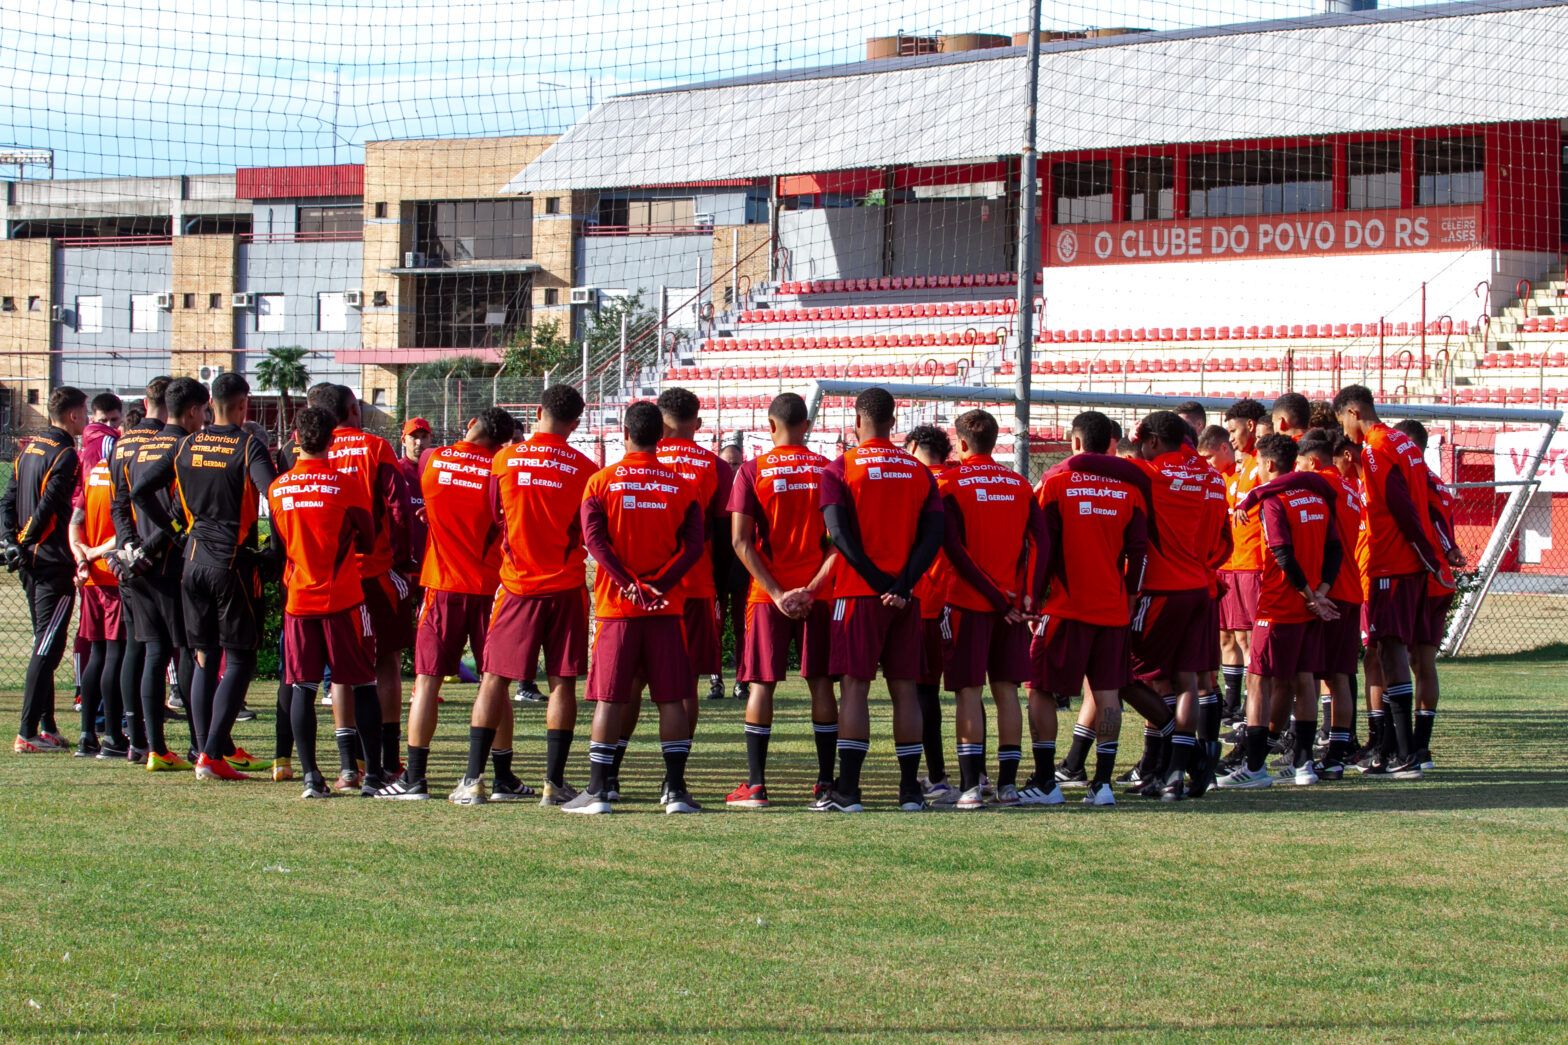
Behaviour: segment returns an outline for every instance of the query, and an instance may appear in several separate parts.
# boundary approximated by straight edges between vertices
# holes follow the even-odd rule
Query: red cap
[[[407,436],[417,432],[424,432],[428,434],[432,431],[431,426],[424,418],[416,417],[405,422],[402,431],[403,436]]]

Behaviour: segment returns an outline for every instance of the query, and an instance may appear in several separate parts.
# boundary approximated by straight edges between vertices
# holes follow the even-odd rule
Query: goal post
[[[1526,512],[1541,485],[1537,477],[1564,416],[1561,410],[1382,402],[1379,410],[1389,420],[1413,419],[1426,423],[1524,428],[1536,436],[1534,447],[1517,461],[1518,479],[1500,482],[1458,483],[1459,488],[1506,493],[1506,498],[1464,580],[1441,647],[1444,656],[1459,654],[1510,552]],[[1015,390],[1002,387],[877,382],[872,380],[818,380],[813,383],[808,400],[808,417],[812,428],[852,425],[852,416],[840,405],[830,418],[826,404],[839,397],[852,397],[871,387],[883,388],[902,404],[1001,406],[1019,403]],[[1041,425],[1063,431],[1078,410],[1099,409],[1129,425],[1141,413],[1195,401],[1210,412],[1222,412],[1236,401],[1233,397],[1216,397],[1121,393],[1035,387],[1028,394],[1031,429]],[[940,422],[952,420],[937,411],[928,419]],[[1272,400],[1259,399],[1267,408]]]

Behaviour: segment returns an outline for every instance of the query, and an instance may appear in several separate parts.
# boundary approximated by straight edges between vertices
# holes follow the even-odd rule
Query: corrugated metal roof
[[[1232,140],[1565,117],[1568,106],[1562,71],[1561,42],[1568,39],[1568,1],[1499,0],[1072,42],[1042,47],[1040,149],[1044,151]],[[617,97],[602,103],[507,185],[504,192],[607,188],[803,173],[897,164],[937,164],[1016,154],[1021,144],[1026,49],[1011,48],[793,72]]]
[[[301,198],[357,197],[363,195],[364,169],[362,164],[257,168],[241,168],[236,171],[234,193],[237,198],[255,200]]]

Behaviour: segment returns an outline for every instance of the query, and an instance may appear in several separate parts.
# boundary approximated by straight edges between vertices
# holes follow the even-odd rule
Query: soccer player
[[[542,652],[549,691],[546,713],[546,764],[541,806],[564,806],[579,794],[563,777],[577,722],[577,680],[586,674],[589,626],[584,545],[579,513],[585,487],[597,468],[590,458],[571,447],[567,440],[578,427],[585,406],[579,392],[570,385],[555,384],[543,392],[533,433],[526,441],[503,448],[493,459],[487,511],[500,533],[499,587],[494,597],[482,663],[483,677],[474,709],[509,729],[508,690],[512,682],[532,679]],[[421,772],[427,752],[410,748],[410,766],[417,758]]]
[[[1380,421],[1370,389],[1353,384],[1342,389],[1334,400],[1334,410],[1347,438],[1361,445],[1364,526],[1366,531],[1368,590],[1365,630],[1369,652],[1375,647],[1384,689],[1385,726],[1380,759],[1371,768],[1375,775],[1387,774],[1402,780],[1421,779],[1420,760],[1413,759],[1412,687],[1409,650],[1418,636],[1417,623],[1426,595],[1426,576],[1441,577],[1441,568],[1428,513],[1429,484],[1425,461],[1415,441]]]
[[[717,538],[714,545],[715,579],[721,632],[726,621],[733,637],[734,667],[738,673],[744,646],[748,599],[752,578],[744,565],[734,553],[730,542]],[[745,461],[743,451],[739,441],[731,441],[720,448],[719,457],[730,467],[732,476],[736,474]],[[734,699],[745,701],[749,700],[749,687],[736,676],[733,692]]]
[[[401,438],[401,455],[397,460],[397,466],[402,474],[408,498],[408,514],[409,554],[412,566],[411,578],[417,580],[422,577],[423,565],[428,536],[422,485],[425,452],[429,449],[432,438],[430,423],[423,418],[417,417],[404,423]],[[424,595],[416,584],[411,586],[409,601],[416,606],[424,606]]]
[[[126,575],[121,584],[122,597],[132,610],[133,639],[143,645],[143,667],[139,690],[149,750],[146,766],[152,772],[190,770],[192,764],[169,749],[164,730],[167,670],[188,640],[180,584],[184,561],[178,547],[140,506],[150,495],[158,499],[163,519],[179,520],[171,461],[181,442],[204,426],[210,395],[207,386],[189,377],[172,380],[164,391],[164,409],[155,413],[149,391],[149,416],[166,415],[161,428],[131,443],[132,454],[115,453],[115,491],[111,509]],[[142,490],[142,497],[133,502],[133,494],[148,472],[156,469],[169,478],[157,491]],[[192,747],[196,747],[195,716],[190,717]]]
[[[364,603],[358,563],[374,546],[376,534],[368,495],[358,479],[340,473],[328,457],[338,416],[321,408],[307,407],[296,416],[297,445],[294,465],[271,484],[268,496],[273,537],[268,550],[284,559],[284,677],[292,688],[290,715],[305,785],[302,799],[325,799],[332,795],[316,761],[316,688],[331,663],[335,713],[340,706],[360,705],[367,720],[379,717],[372,622]],[[373,795],[368,779],[360,794]]]
[[[707,512],[694,487],[657,455],[665,425],[659,406],[642,401],[628,407],[624,421],[625,457],[589,478],[579,515],[584,541],[597,566],[594,587],[596,627],[588,679],[588,699],[596,704],[592,721],[589,786],[560,808],[573,814],[611,813],[611,786],[626,704],[638,698],[640,679],[659,711],[659,727],[665,767],[664,806],[666,814],[689,814],[702,810],[687,789],[684,774],[692,740],[687,711],[696,684],[682,631],[683,605],[674,598],[682,579],[705,554],[704,537]]]
[[[1302,393],[1288,392],[1281,395],[1273,401],[1270,411],[1274,433],[1285,435],[1298,442],[1308,429],[1311,423],[1312,404]]]
[[[1071,431],[1072,456],[1041,479],[1034,496],[1045,517],[1046,572],[1051,586],[1031,648],[1030,715],[1034,730],[1035,771],[1020,794],[1027,804],[1054,805],[1064,801],[1052,766],[1057,732],[1057,706],[1050,694],[1073,695],[1088,682],[1093,706],[1075,731],[1075,766],[1081,767],[1090,741],[1096,741],[1096,768],[1084,805],[1114,806],[1111,783],[1122,720],[1120,690],[1130,681],[1128,651],[1130,609],[1140,595],[1147,557],[1150,487],[1143,473],[1112,456],[1112,423],[1104,414],[1088,410],[1073,419]]]
[[[811,712],[818,767],[814,798],[832,787],[837,731],[837,709],[828,667],[831,625],[828,602],[817,598],[829,588],[838,557],[827,544],[825,527],[818,505],[821,472],[829,462],[806,447],[807,407],[801,396],[786,392],[772,399],[768,416],[773,448],[739,467],[728,502],[733,551],[753,579],[747,601],[738,679],[749,686],[744,728],[749,779],[725,798],[728,807],[763,808],[769,804],[765,775],[776,685],[787,677],[789,647],[794,642],[811,700]]]
[[[1215,783],[1221,789],[1250,789],[1270,786],[1274,779],[1263,766],[1268,754],[1267,724],[1270,712],[1262,693],[1267,691],[1274,702],[1295,704],[1296,764],[1284,770],[1298,786],[1318,783],[1310,755],[1317,728],[1316,674],[1322,670],[1322,622],[1336,620],[1337,610],[1327,595],[1341,566],[1342,550],[1333,513],[1334,494],[1325,479],[1309,472],[1294,472],[1298,450],[1295,440],[1279,432],[1258,441],[1257,456],[1265,482],[1240,503],[1242,511],[1259,504],[1265,543],[1270,553],[1263,570],[1257,618],[1249,648],[1249,673],[1260,678],[1259,697],[1248,701],[1246,737],[1247,763]]]
[[[268,447],[243,427],[248,415],[250,385],[239,373],[224,373],[212,382],[213,423],[179,441],[173,454],[160,459],[139,475],[130,492],[136,508],[155,530],[144,549],[150,553],[184,539],[181,591],[187,645],[194,651],[197,665],[190,696],[190,712],[201,750],[196,763],[197,779],[244,780],[242,769],[266,768],[265,764],[232,744],[231,731],[255,671],[264,613],[257,519],[259,498],[277,476]],[[177,529],[161,498],[173,483],[177,488],[185,525]]]
[[[497,452],[509,444],[516,425],[512,414],[498,406],[484,409],[456,444],[425,451],[420,485],[429,537],[419,581],[425,592],[415,637],[415,687],[409,714],[409,759],[402,778],[391,783],[377,797],[428,796],[425,769],[437,720],[439,692],[444,676],[456,674],[465,645],[472,650],[477,665],[484,665],[491,610],[499,583],[501,528],[491,509],[491,474]],[[494,741],[495,778],[494,801],[517,801],[534,794],[512,773],[512,708],[503,688],[498,707],[491,700],[475,699],[470,732],[469,770],[449,797],[456,804],[482,804],[486,799],[482,777]]]
[[[1170,411],[1156,411],[1141,420],[1134,434],[1152,487],[1156,516],[1156,535],[1149,556],[1144,589],[1132,626],[1133,684],[1124,689],[1124,699],[1147,702],[1146,694],[1153,691],[1169,710],[1166,716],[1146,717],[1144,758],[1127,781],[1147,796],[1175,802],[1187,797],[1184,779],[1190,765],[1193,769],[1195,793],[1207,787],[1209,751],[1198,751],[1199,673],[1212,669],[1209,573],[1226,525],[1223,481],[1189,447],[1190,428],[1180,417]]]
[[[957,799],[960,792],[950,781],[946,770],[942,728],[941,686],[945,644],[944,621],[952,571],[945,556],[939,552],[916,585],[915,596],[920,605],[923,634],[923,669],[916,685],[916,695],[921,709],[923,748],[928,773],[920,781],[923,795],[929,802],[946,804]],[[950,440],[945,430],[933,425],[919,425],[905,435],[904,448],[937,477],[947,468],[952,449]]]
[[[100,460],[87,474],[83,483],[83,506],[73,509],[69,539],[77,564],[76,578],[83,594],[77,636],[89,646],[81,674],[83,694],[81,713],[82,734],[85,739],[94,732],[97,709],[102,706],[105,732],[95,745],[78,744],[79,756],[91,748],[98,760],[126,759],[131,745],[122,728],[124,709],[119,672],[125,649],[118,576],[112,554],[117,544],[110,509],[113,491],[108,461]]]
[[[830,536],[847,565],[836,574],[829,673],[841,676],[839,775],[832,790],[812,804],[815,811],[862,812],[860,774],[869,746],[868,692],[880,664],[893,705],[893,733],[900,772],[899,809],[912,812],[927,808],[917,777],[922,747],[921,714],[914,687],[921,673],[921,621],[914,588],[942,546],[945,513],[930,471],[889,441],[895,418],[895,400],[884,388],[868,388],[855,401],[857,447],[846,451],[822,472],[819,501]]]
[[[1424,771],[1432,768],[1430,742],[1439,700],[1439,681],[1436,659],[1447,625],[1447,620],[1455,595],[1452,568],[1465,566],[1465,559],[1454,538],[1453,519],[1455,497],[1429,468],[1427,472],[1429,519],[1445,558],[1438,575],[1427,578],[1425,595],[1417,622],[1412,652],[1412,664],[1415,710],[1412,738],[1414,756]],[[1424,455],[1428,445],[1428,431],[1420,422],[1406,419],[1394,427],[1412,439]]]
[[[75,561],[69,542],[72,500],[79,476],[79,462],[74,442],[86,426],[86,394],[72,386],[60,386],[50,392],[47,409],[51,427],[28,442],[15,459],[9,484],[0,502],[0,559],[8,569],[19,571],[31,614],[33,645],[24,682],[20,727],[13,748],[18,753],[66,751],[67,745],[54,720],[55,706],[54,673],[63,657],[75,592]]]
[[[1177,405],[1174,409],[1175,413],[1187,423],[1192,432],[1192,440],[1195,445],[1199,436],[1207,426],[1207,412],[1201,404],[1194,400],[1189,400]]]
[[[1329,720],[1329,742],[1320,766],[1314,767],[1320,779],[1340,780],[1353,751],[1355,708],[1355,684],[1361,652],[1360,625],[1363,596],[1360,574],[1353,556],[1361,526],[1361,500],[1359,490],[1347,480],[1334,465],[1334,439],[1344,440],[1338,430],[1311,429],[1301,442],[1297,467],[1322,477],[1334,494],[1335,532],[1342,551],[1342,563],[1327,594],[1339,616],[1321,625],[1323,670],[1320,677],[1330,693]]]
[[[1255,619],[1264,551],[1261,539],[1261,527],[1255,515],[1241,522],[1233,513],[1229,522],[1233,550],[1220,571],[1221,658],[1224,687],[1223,718],[1233,721],[1244,718],[1245,708],[1246,663],[1251,630]],[[1232,467],[1218,469],[1226,482],[1227,505],[1231,508],[1262,481],[1255,454],[1256,441],[1260,433],[1259,425],[1265,418],[1266,412],[1258,401],[1244,398],[1227,409],[1224,421],[1232,452]],[[1224,458],[1217,450],[1211,456],[1211,465]]]
[[[355,702],[354,716],[356,736],[365,753],[366,773],[376,777],[382,767],[393,773],[398,772],[401,701],[401,652],[411,644],[411,590],[407,490],[386,438],[363,431],[359,401],[351,390],[341,385],[329,385],[330,394],[321,395],[322,403],[331,403],[339,420],[329,453],[334,466],[362,485],[370,502],[377,535],[373,551],[359,556],[360,575],[376,645],[376,686],[382,714],[367,721]],[[350,742],[348,721],[337,717],[341,755]],[[344,766],[346,790],[353,790],[361,784],[351,762]],[[370,753],[379,738],[381,751],[373,758]],[[311,404],[318,405],[313,388]]]
[[[960,790],[955,807],[964,811],[984,808],[981,780],[985,765],[986,724],[981,699],[988,680],[997,716],[999,770],[996,787],[996,804],[1007,807],[1021,804],[1016,777],[1021,758],[1022,719],[1017,687],[1030,677],[1030,635],[1025,619],[1042,599],[1044,573],[1050,553],[1044,515],[1033,499],[1027,480],[992,458],[999,427],[993,414],[974,408],[955,419],[958,463],[941,474],[937,488],[945,509],[944,551],[954,573],[946,606],[947,626],[953,636],[944,660],[945,687],[955,694]],[[1032,556],[1036,569],[1027,571]]]

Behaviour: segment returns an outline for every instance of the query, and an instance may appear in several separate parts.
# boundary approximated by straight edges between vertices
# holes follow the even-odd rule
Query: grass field
[[[540,1036],[1029,1040],[1082,1036],[1134,1041],[1190,1039],[1533,1040],[1568,1038],[1568,784],[1562,754],[1568,724],[1568,648],[1531,657],[1450,664],[1435,748],[1441,769],[1419,784],[1356,782],[1212,796],[1174,808],[1128,800],[1116,809],[909,815],[889,811],[893,779],[885,706],[879,708],[867,793],[881,808],[860,817],[823,818],[800,810],[814,770],[802,690],[790,689],[775,728],[771,811],[722,812],[722,797],[745,773],[738,707],[706,704],[690,780],[710,815],[665,818],[650,801],[660,775],[656,744],[640,738],[623,773],[629,797],[615,817],[578,819],[534,807],[297,801],[298,784],[217,785],[55,756],[0,760],[0,1038],[446,1039]],[[458,776],[471,687],[454,687],[433,758],[432,783],[442,793]],[[521,775],[541,774],[542,709],[519,710]],[[242,730],[249,749],[270,753],[271,712]],[[571,775],[587,776],[581,733]]]

